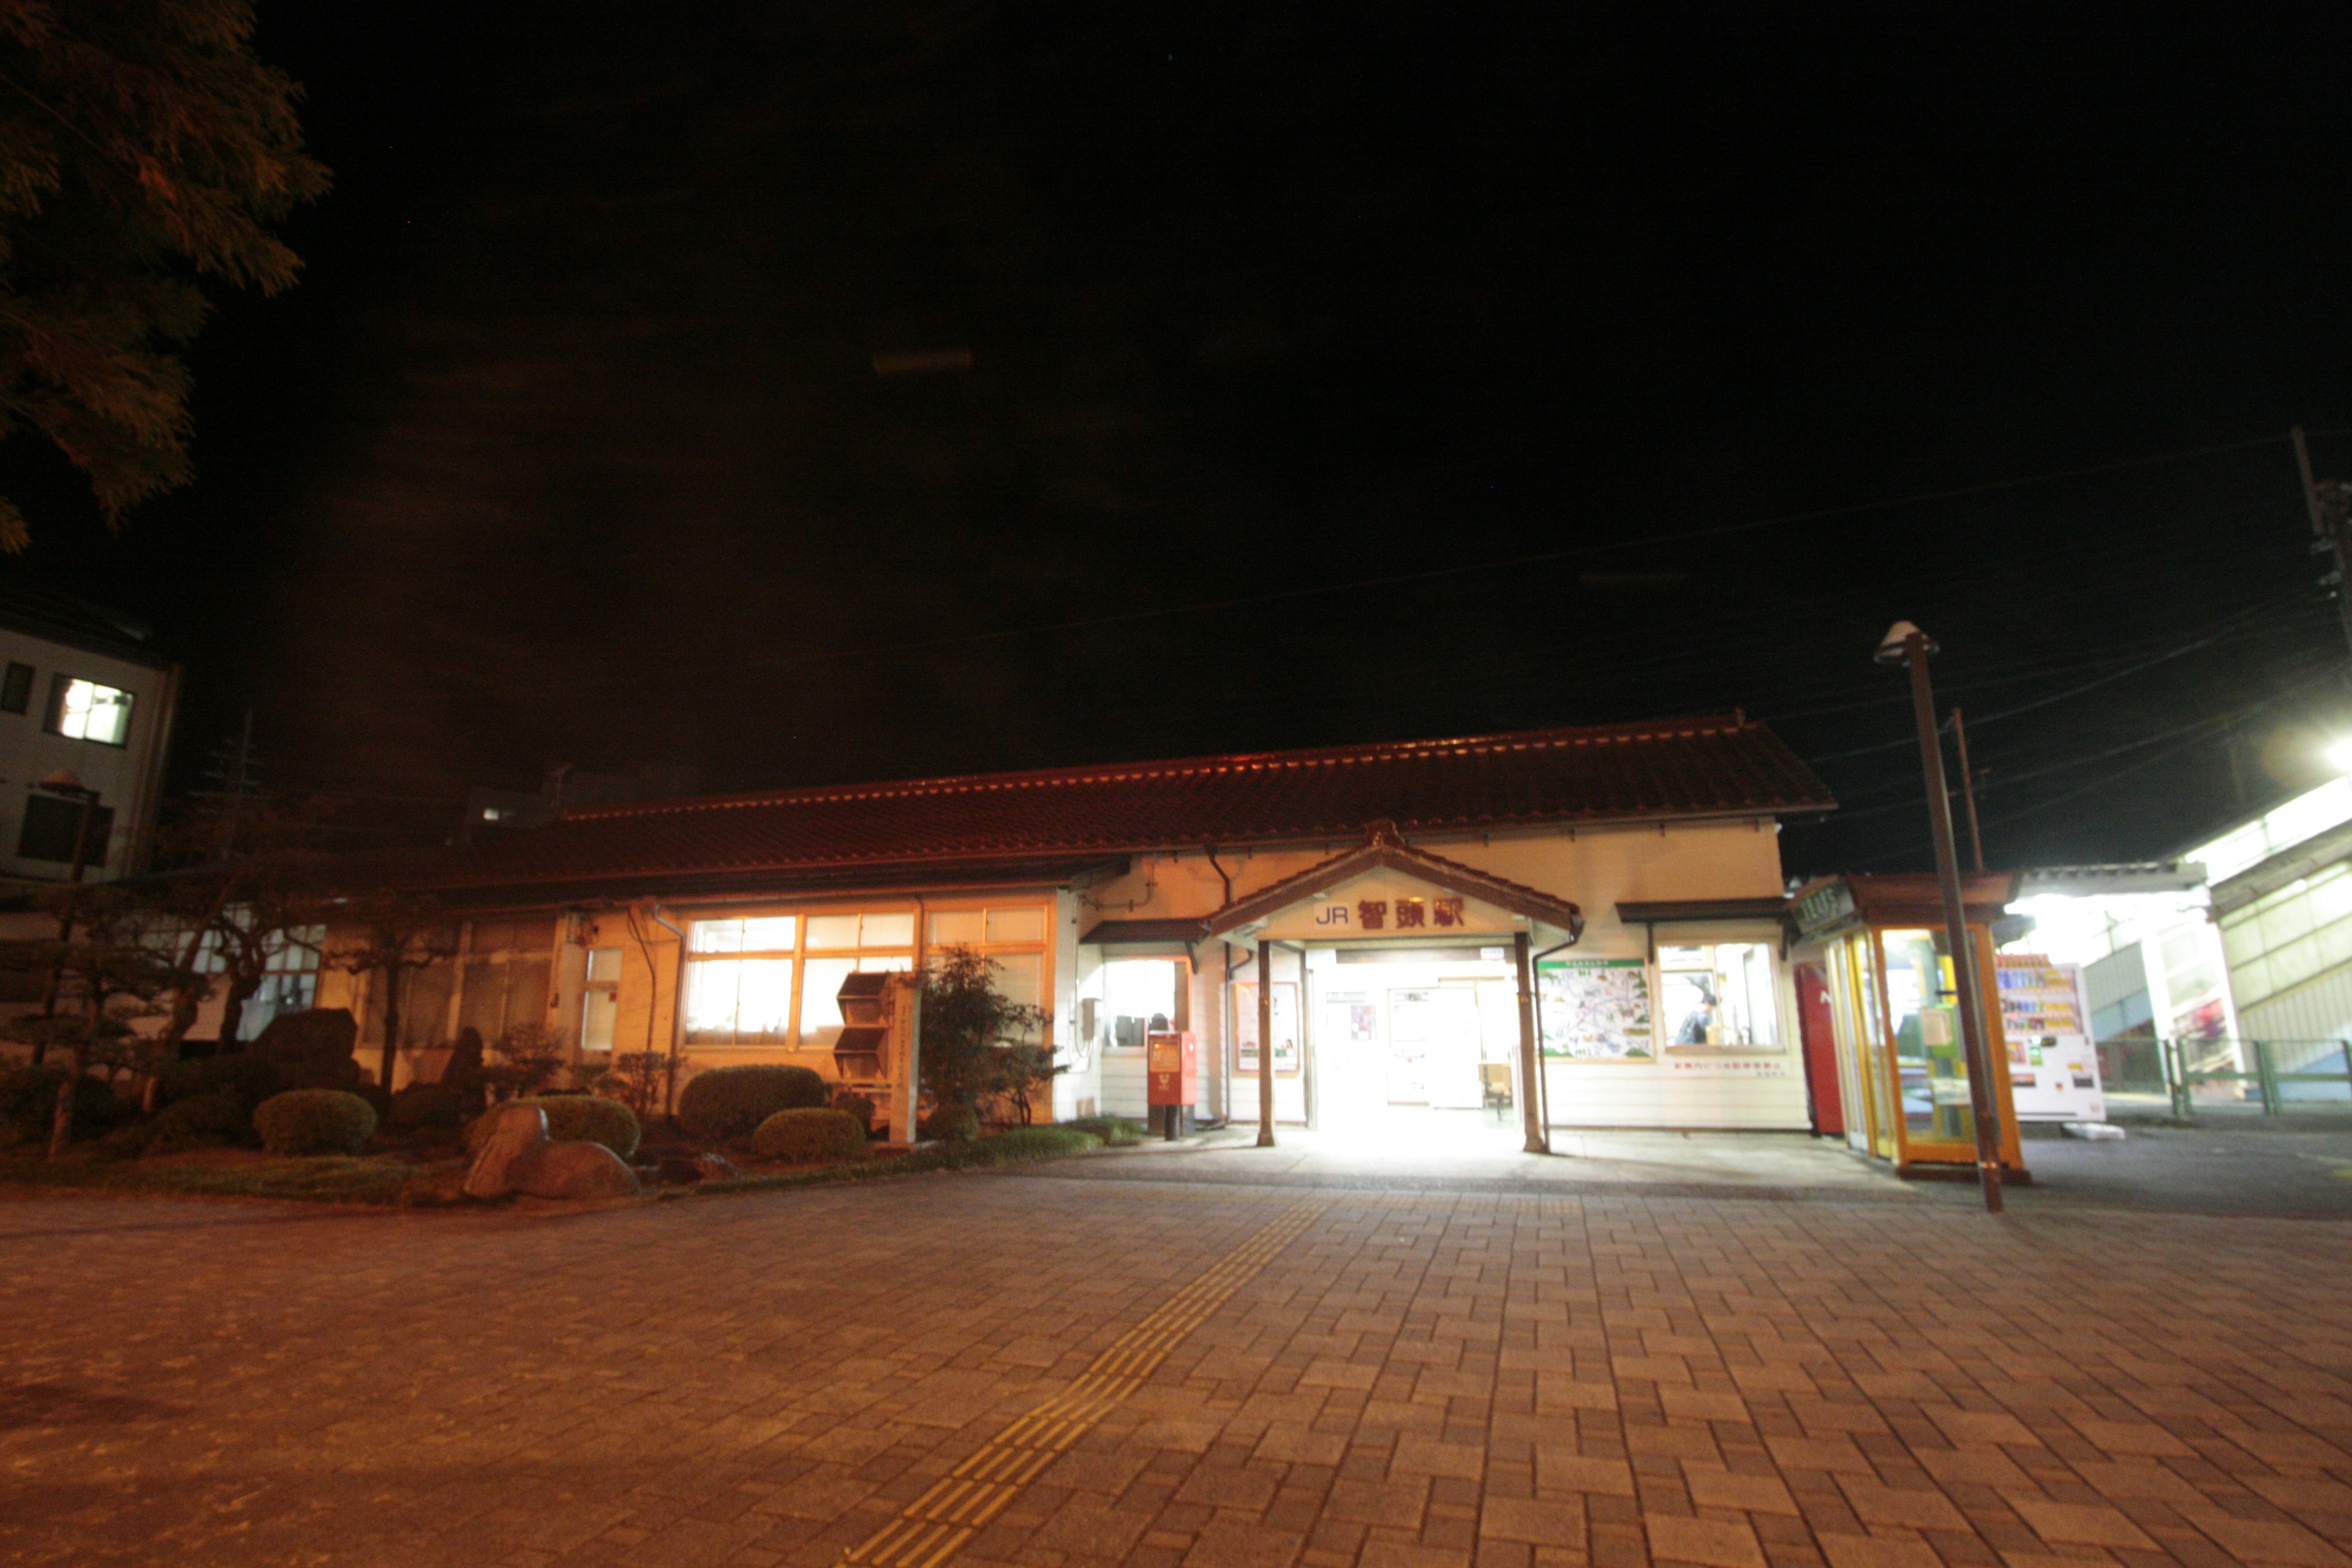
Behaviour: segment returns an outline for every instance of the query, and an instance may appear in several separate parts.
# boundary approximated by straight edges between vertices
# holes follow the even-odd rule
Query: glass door
[[[1953,966],[1943,931],[1927,929],[1888,929],[1878,933],[1884,962],[1894,1093],[1899,1111],[1904,1159],[1973,1163],[1975,1152],[1969,1076],[1960,1029]]]
[[[1884,1016],[1877,981],[1877,954],[1872,933],[1865,930],[1849,937],[1843,946],[1841,970],[1843,974],[1856,1045],[1856,1071],[1870,1152],[1877,1157],[1894,1159],[1895,1150],[1889,1084],[1894,1080],[1885,1051]]]

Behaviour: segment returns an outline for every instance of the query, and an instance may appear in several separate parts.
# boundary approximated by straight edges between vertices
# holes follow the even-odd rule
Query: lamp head
[[[1875,662],[1884,665],[1895,665],[1906,662],[1909,640],[1915,637],[1922,639],[1925,653],[1931,655],[1938,651],[1937,645],[1913,623],[1906,620],[1895,623],[1885,635],[1874,654]]]
[[[2330,766],[2339,773],[2352,774],[2352,737],[2336,741],[2326,748],[2325,755]]]

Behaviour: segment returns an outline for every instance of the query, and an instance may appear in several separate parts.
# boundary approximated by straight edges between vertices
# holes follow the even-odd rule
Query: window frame
[[[138,694],[129,689],[114,687],[89,678],[77,677],[60,669],[55,673],[44,721],[44,731],[62,738],[119,749],[127,749],[131,739],[132,717],[136,710]],[[120,739],[107,739],[86,734],[77,735],[68,732],[64,727],[67,696],[75,685],[89,686],[93,691],[110,693],[121,700],[121,720]]]
[[[939,903],[922,899],[861,902],[751,903],[720,906],[691,914],[679,944],[675,986],[673,1037],[681,1053],[741,1052],[815,1054],[832,1051],[839,1026],[805,1026],[808,1005],[811,961],[850,960],[863,969],[865,960],[904,960],[906,971],[920,973],[946,945],[971,945],[985,956],[1035,955],[1038,964],[1040,1006],[1052,1013],[1058,900],[1049,891],[1005,898],[966,897]],[[793,963],[789,1028],[782,1042],[697,1039],[688,1026],[688,1001],[694,988],[693,965],[716,962],[787,959]],[[709,923],[787,917],[795,921],[792,949],[695,952],[697,931]],[[987,941],[989,913],[1018,910],[1038,914],[1038,935],[1034,939]],[[940,915],[978,914],[982,940],[970,944],[938,942],[936,927]],[[856,945],[812,940],[812,925],[833,916],[860,920]],[[877,917],[908,917],[911,939],[905,942],[868,940],[864,921]],[[1051,1044],[1058,1031],[1049,1025],[1045,1043]]]

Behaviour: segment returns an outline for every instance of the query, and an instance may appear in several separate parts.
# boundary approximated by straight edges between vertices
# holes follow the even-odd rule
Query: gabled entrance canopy
[[[1577,904],[1406,844],[1388,821],[1371,823],[1362,846],[1285,879],[1216,913],[1207,921],[1207,934],[1241,946],[1263,940],[1330,940],[1336,938],[1444,938],[1448,936],[1507,934],[1526,921],[1562,931],[1570,943],[1580,938],[1585,922]],[[1345,889],[1350,901],[1332,897]]]

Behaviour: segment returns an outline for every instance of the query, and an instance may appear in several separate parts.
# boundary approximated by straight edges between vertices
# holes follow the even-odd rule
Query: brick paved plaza
[[[878,1537],[1034,1409],[1059,1398],[1149,1320],[1180,1334],[1131,1391],[1098,1401],[951,1560],[977,1563],[1424,1568],[1684,1563],[1725,1568],[2342,1563],[2352,1542],[2352,1235],[2335,1223],[2144,1214],[2042,1204],[1990,1221],[1964,1189],[1768,1199],[1404,1193],[1088,1180],[1086,1165],[971,1175],[577,1213],[393,1214],[255,1205],[35,1197],[0,1202],[0,1285],[12,1346],[0,1399],[0,1560],[55,1563],[828,1564]]]

